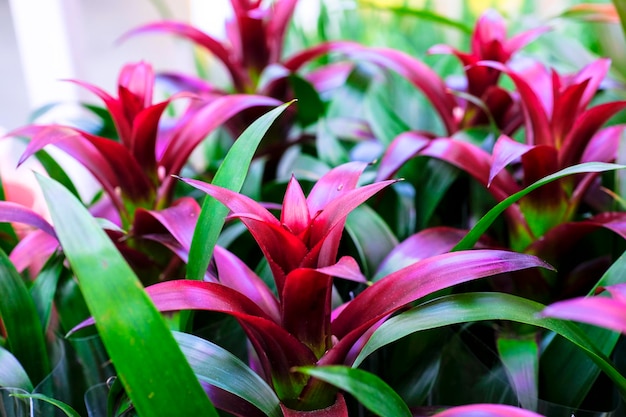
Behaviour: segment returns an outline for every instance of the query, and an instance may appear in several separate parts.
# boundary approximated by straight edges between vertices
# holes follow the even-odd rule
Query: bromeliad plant
[[[90,107],[107,125],[96,132],[81,125],[29,125],[10,134],[30,139],[22,159],[38,156],[51,178],[37,177],[49,209],[46,217],[15,203],[0,201],[0,221],[26,223],[34,229],[23,236],[2,225],[0,269],[0,309],[0,387],[17,387],[38,406],[48,401],[72,417],[77,409],[90,415],[324,416],[373,415],[534,417],[545,412],[545,400],[558,402],[575,416],[594,386],[626,396],[626,379],[620,367],[619,334],[554,318],[573,319],[578,300],[547,307],[541,304],[606,287],[614,297],[586,297],[582,311],[591,312],[608,299],[606,320],[623,311],[619,304],[626,258],[615,261],[589,232],[605,228],[620,235],[616,250],[623,248],[624,216],[599,203],[598,192],[617,194],[606,173],[624,167],[616,164],[623,125],[605,126],[625,107],[624,101],[601,101],[610,62],[600,58],[575,74],[565,75],[537,62],[522,66],[515,53],[547,30],[543,27],[508,37],[502,16],[490,10],[479,18],[470,40],[470,52],[441,44],[430,49],[430,54],[450,54],[463,64],[462,84],[451,82],[417,58],[391,48],[335,40],[283,57],[283,44],[296,1],[231,1],[235,13],[224,42],[179,22],[156,22],[130,33],[163,32],[185,37],[213,53],[224,63],[233,84],[225,89],[185,74],[155,74],[148,63],[128,64],[119,73],[117,98],[91,84],[75,81],[104,101],[105,109]],[[404,123],[378,83],[385,80],[375,66],[394,71],[419,90],[440,120],[437,129]],[[44,150],[49,144],[60,148],[84,165],[103,188],[91,204],[82,202],[72,180]],[[227,151],[206,170],[192,170],[188,161],[191,154],[216,129],[230,135]],[[78,383],[73,396],[43,386],[77,364],[98,369],[97,379]],[[67,350],[66,368],[55,363],[59,335],[71,330],[66,344],[75,346],[85,331],[97,335],[98,353]],[[176,84],[176,93],[163,101],[155,101],[157,79]],[[471,175],[482,189],[480,194],[467,194],[459,170]],[[363,97],[368,103],[342,102],[342,94],[325,101],[330,89]],[[362,143],[339,142],[327,136],[329,125]],[[319,66],[318,57],[337,52],[343,61]],[[274,171],[254,165],[262,156],[273,159]],[[461,207],[468,211],[462,222],[446,222]],[[281,105],[257,119],[262,111],[295,97],[300,101]],[[565,255],[576,246],[585,262]],[[595,324],[622,330],[600,318]],[[89,392],[83,405],[84,385],[95,385]],[[34,267],[34,252],[45,261]],[[487,400],[503,404],[466,405]],[[479,195],[480,205],[465,205]],[[409,181],[392,179],[398,172]]]
[[[241,94],[230,95],[208,102],[189,93],[175,95],[161,102],[154,102],[155,75],[151,65],[142,62],[126,65],[121,71],[118,81],[118,98],[113,97],[98,87],[84,82],[74,81],[99,97],[104,103],[114,125],[114,137],[104,137],[73,126],[59,125],[31,125],[9,132],[10,136],[26,137],[30,139],[20,163],[50,145],[60,148],[79,162],[94,176],[104,193],[92,206],[92,212],[120,227],[126,236],[113,232],[127,258],[139,269],[159,275],[173,258],[148,252],[158,250],[153,247],[144,248],[140,234],[151,234],[150,230],[136,223],[137,217],[147,216],[146,212],[163,210],[173,206],[188,204],[185,197],[174,202],[175,182],[172,176],[180,173],[194,150],[213,131],[243,110],[261,106],[277,105],[278,101],[265,97]],[[23,269],[32,259],[32,245],[47,247],[40,254],[46,259],[56,247],[54,236],[49,227],[41,228],[42,219],[32,212],[29,222],[42,230],[17,247],[11,257]],[[164,113],[173,101],[191,100],[192,102],[176,120],[165,120]],[[7,221],[18,208],[2,202],[1,209]],[[70,189],[76,190],[68,177],[63,177]],[[155,280],[147,275],[142,278],[149,282]],[[154,264],[160,265],[155,272]]]
[[[333,415],[345,415],[347,409],[341,396],[337,397],[337,388],[328,385],[312,371],[301,372],[302,367],[350,364],[369,334],[388,317],[411,302],[453,285],[491,275],[530,267],[545,266],[539,259],[509,252],[482,250],[446,254],[416,263],[380,279],[347,302],[333,308],[333,278],[349,279],[362,284],[366,282],[353,258],[345,257],[336,260],[345,221],[350,211],[393,182],[388,180],[357,188],[358,178],[366,167],[365,163],[350,163],[335,168],[319,179],[306,198],[299,183],[294,178],[288,184],[279,219],[258,203],[248,197],[220,187],[194,180],[184,180],[222,202],[232,211],[231,217],[239,219],[249,230],[263,252],[271,270],[276,294],[241,261],[223,249],[215,248],[215,276],[204,282],[186,280],[165,282],[148,287],[147,292],[160,311],[189,310],[193,309],[215,311],[233,315],[240,323],[254,349],[251,365],[275,391],[286,415],[300,415],[298,411],[318,410],[334,405]],[[189,240],[182,236],[178,243],[185,250]]]

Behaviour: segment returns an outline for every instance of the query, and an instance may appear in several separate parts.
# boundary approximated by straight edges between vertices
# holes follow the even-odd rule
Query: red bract
[[[11,136],[26,136],[31,138],[27,148],[21,159],[23,161],[47,145],[54,144],[76,159],[89,170],[100,183],[119,215],[120,220],[127,228],[132,222],[135,207],[166,207],[172,199],[172,186],[171,175],[178,174],[194,149],[213,130],[241,111],[256,106],[271,106],[279,103],[267,97],[244,95],[235,95],[222,97],[215,101],[194,103],[173,128],[163,132],[160,125],[161,116],[171,100],[190,95],[179,95],[153,105],[154,74],[151,65],[142,62],[126,65],[121,71],[118,81],[118,99],[95,86],[82,82],[76,82],[95,94],[103,101],[113,120],[119,138],[106,138],[91,134],[75,127],[56,125],[30,125],[11,132]]]
[[[494,10],[487,10],[478,20],[471,38],[471,49],[469,53],[457,50],[447,45],[436,45],[429,50],[430,53],[454,54],[464,66],[465,76],[465,84],[461,91],[468,94],[474,99],[468,100],[460,100],[460,108],[464,109],[458,125],[461,129],[473,126],[488,124],[490,117],[502,131],[511,134],[520,124],[518,99],[503,88],[497,85],[501,72],[497,69],[475,65],[481,61],[492,61],[504,64],[508,62],[515,52],[522,48],[548,30],[548,27],[541,27],[518,34],[508,39],[505,20]]]
[[[253,365],[274,388],[285,406],[295,410],[319,409],[333,404],[337,389],[293,371],[293,367],[350,363],[365,339],[391,314],[413,301],[444,288],[467,281],[514,270],[547,265],[536,257],[501,251],[478,250],[433,256],[410,265],[379,280],[336,311],[332,310],[333,279],[337,277],[365,283],[355,260],[349,257],[336,258],[345,219],[352,210],[392,182],[388,181],[357,187],[358,178],[367,165],[355,162],[342,165],[330,171],[316,183],[307,198],[295,178],[289,182],[283,202],[281,215],[278,219],[254,200],[228,190],[193,180],[186,182],[210,194],[232,210],[231,217],[240,219],[248,228],[266,257],[271,268],[277,288],[277,296],[240,260],[219,246],[215,251],[216,274],[207,276],[207,283],[185,280],[164,282],[146,288],[156,305],[162,311],[197,309],[227,313],[238,319],[255,350]],[[170,233],[178,242],[169,242],[172,247],[178,246],[184,253],[188,248],[191,229],[178,226],[178,232],[172,228]],[[165,220],[160,223],[167,226],[174,222]]]

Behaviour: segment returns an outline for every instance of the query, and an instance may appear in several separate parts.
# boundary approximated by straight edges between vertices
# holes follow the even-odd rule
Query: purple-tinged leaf
[[[349,256],[342,256],[334,265],[318,268],[316,270],[321,273],[348,280],[365,284],[367,281],[364,275],[362,274],[359,266],[355,259]]]
[[[406,239],[394,248],[381,263],[377,272],[376,272],[374,281],[396,271],[429,257],[446,253],[450,251],[465,235],[468,231],[443,226],[425,229],[415,234]]]
[[[339,246],[342,232],[346,219],[350,212],[386,187],[397,181],[389,180],[374,183],[355,189],[349,191],[333,200],[322,210],[318,216],[313,218],[311,225],[310,238],[310,243],[313,248],[312,252],[314,252],[315,248],[321,245],[317,259],[317,266],[326,266],[336,261],[336,256]],[[306,262],[304,265],[308,266]]]
[[[272,10],[271,17],[267,23],[266,34],[269,52],[270,53],[269,60],[270,63],[277,62],[281,59],[281,54],[283,49],[284,39],[286,31],[289,26],[289,22],[293,15],[298,0],[282,0],[275,2],[272,6]]]
[[[36,268],[32,272],[36,274],[50,256],[59,248],[59,243],[55,236],[41,230],[34,230],[29,233],[15,246],[10,255],[10,259],[17,271],[21,272],[29,268]]]
[[[602,228],[612,231],[624,239],[626,239],[626,213],[620,212],[605,212],[586,220],[564,223],[556,226],[545,233],[542,238],[532,243],[525,252],[546,258],[553,259],[565,256],[581,239],[595,231]]]
[[[0,222],[19,223],[25,224],[41,230],[56,239],[56,234],[53,228],[48,221],[44,219],[41,215],[29,208],[13,202],[5,201],[0,201]]]
[[[209,391],[212,402],[219,408],[228,407],[229,412],[233,412],[236,407],[235,403],[241,402],[236,400],[245,400],[246,403],[253,404],[263,411],[263,416],[280,417],[279,399],[269,385],[256,373],[234,355],[225,349],[211,342],[190,334],[178,332],[172,332],[195,374],[201,381],[231,393],[234,397],[225,397],[221,395],[214,396],[215,388]],[[246,410],[248,413],[240,413],[235,415],[245,416],[256,415],[253,410]],[[232,378],[235,374],[238,378]]]
[[[546,317],[551,317],[581,322],[607,328],[622,333],[626,333],[626,284],[623,283],[604,288],[611,293],[612,298],[608,298],[603,296],[583,297],[557,302],[548,306],[542,311],[541,316]]]
[[[78,161],[95,176],[120,210],[124,211],[118,192],[122,192],[135,201],[140,201],[147,198],[154,190],[154,186],[125,146],[112,140],[93,135],[71,127],[56,125],[40,126],[33,125],[15,130],[11,135],[32,137],[20,159],[20,164],[35,153],[47,145],[54,145],[67,153]]]
[[[524,47],[535,40],[543,34],[551,30],[551,28],[544,26],[531,29],[526,31],[515,35],[506,41],[504,46],[505,52],[511,55],[518,50]]]
[[[112,119],[119,136],[123,143],[128,146],[127,140],[128,142],[131,137],[132,127],[129,120],[127,119],[121,102],[116,99],[102,89],[92,84],[77,80],[66,80],[76,84],[86,89],[101,99],[104,103],[111,116]]]
[[[232,79],[234,85],[237,91],[244,91],[245,87],[249,82],[248,77],[239,65],[233,59],[233,52],[228,46],[211,36],[186,23],[173,21],[160,21],[141,26],[130,31],[123,35],[121,41],[133,36],[151,32],[172,34],[189,40],[204,48],[216,56],[226,67]]]
[[[509,405],[491,404],[472,404],[453,407],[441,412],[434,414],[434,417],[543,417],[541,415],[531,411]]]
[[[215,186],[198,180],[182,179],[186,183],[208,194],[218,200],[233,212],[233,217],[238,217],[247,227],[263,251],[273,271],[279,293],[282,286],[282,281],[287,272],[298,267],[308,250],[305,244],[295,235],[283,227],[278,219],[260,204],[248,197],[225,188]]]
[[[184,197],[174,202],[169,208],[161,210],[146,210],[139,207],[136,211],[132,234],[138,236],[161,233],[161,228],[165,228],[170,235],[181,245],[184,250],[189,251],[194,229],[200,210],[198,203],[192,197]]]
[[[407,161],[414,157],[431,142],[432,139],[415,132],[406,132],[397,136],[391,143],[382,157],[378,170],[377,176],[377,180],[387,179],[392,177]]]
[[[217,269],[218,277],[220,283],[244,295],[255,303],[269,317],[276,322],[280,322],[280,310],[278,302],[275,296],[263,281],[246,264],[233,254],[220,246],[216,245],[214,251],[214,257]]]
[[[610,162],[615,160],[621,139],[622,139],[626,125],[617,125],[601,129],[599,132],[594,135],[588,143],[581,157],[581,162],[588,162],[597,161]]]
[[[526,121],[527,144],[552,144],[552,134],[548,117],[544,109],[542,102],[531,84],[520,75],[501,63],[490,61],[481,61],[476,65],[482,65],[496,69],[508,75],[516,86],[520,96]]]
[[[586,84],[585,93],[579,101],[578,112],[582,112],[596,95],[601,84],[610,70],[611,64],[611,60],[608,58],[600,58],[587,65],[574,76],[571,83]]]
[[[276,100],[268,97],[242,94],[235,94],[218,98],[202,107],[188,120],[177,129],[160,158],[160,163],[165,169],[167,174],[178,174],[195,148],[204,140],[209,133],[243,110],[258,106],[275,106],[281,103]]]
[[[573,125],[577,119],[580,111],[584,111],[584,108],[580,108],[580,102],[584,94],[589,83],[589,79],[577,84],[565,86],[564,91],[555,93],[553,110],[551,118],[551,122],[553,137],[553,144],[557,149],[561,148],[564,139],[571,130]]]
[[[305,75],[305,79],[320,93],[333,90],[344,85],[350,73],[354,70],[355,64],[348,62],[336,62],[313,70]]]
[[[489,174],[491,167],[491,155],[482,149],[469,143],[458,140],[446,138],[439,138],[432,141],[429,145],[419,152],[419,155],[432,157],[443,160],[470,174],[476,180],[485,187],[489,180]],[[502,170],[493,178],[488,190],[497,201],[501,201],[510,195],[518,191],[519,187],[513,177],[506,170]]]
[[[356,188],[359,179],[368,164],[361,162],[351,162],[335,167],[322,176],[314,185],[307,198],[307,202],[310,214],[314,217],[330,203],[350,191]]]
[[[616,101],[598,105],[589,109],[580,115],[565,138],[559,156],[559,164],[564,167],[578,163],[580,161],[585,149],[593,136],[610,118],[618,112],[626,108],[626,101]]]
[[[307,200],[301,187],[293,175],[289,182],[284,196],[280,222],[292,233],[295,235],[300,236],[307,232],[311,221]]]
[[[519,160],[519,158],[530,150],[532,146],[518,142],[505,135],[501,135],[497,140],[493,148],[492,155],[492,162],[489,175],[489,180],[487,186],[489,187],[494,177],[509,164]]]
[[[299,70],[304,66],[317,58],[330,53],[336,52],[346,54],[348,54],[352,51],[363,48],[363,46],[357,42],[347,41],[332,41],[330,42],[325,42],[299,52],[284,60],[282,64],[289,72],[295,72]]]
[[[339,342],[320,360],[320,364],[341,363],[354,343],[376,322],[400,309],[409,303],[440,290],[454,285],[501,273],[536,267],[553,268],[537,257],[512,252],[493,250],[472,250],[444,254],[430,257],[390,274],[366,289],[353,300],[349,302],[332,323],[332,334],[338,338]]]

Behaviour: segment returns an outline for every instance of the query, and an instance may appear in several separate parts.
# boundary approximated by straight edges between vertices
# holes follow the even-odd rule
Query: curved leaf
[[[296,368],[296,370],[326,382],[351,394],[364,406],[369,410],[378,416],[411,417],[412,415],[407,405],[398,394],[381,379],[377,376],[363,370],[342,366],[323,366],[321,367],[304,367]]]
[[[571,166],[541,179],[532,184],[520,191],[508,197],[499,203],[483,216],[470,231],[452,250],[460,250],[469,249],[473,247],[479,239],[487,230],[500,214],[520,199],[534,190],[544,185],[561,178],[574,174],[596,172],[603,172],[626,168],[626,166],[615,164],[596,162],[589,162]]]
[[[256,373],[230,352],[211,342],[190,334],[174,332],[174,336],[198,378],[203,381],[232,393],[254,405],[270,417],[280,417],[280,401],[270,386]]]
[[[467,293],[447,296],[422,304],[388,320],[376,330],[354,362],[353,367],[360,365],[366,357],[376,350],[405,336],[416,332],[454,324],[486,320],[507,320],[532,325],[550,330],[567,339],[585,351],[589,356],[615,383],[623,394],[626,393],[626,379],[596,347],[576,325],[558,319],[540,318],[538,316],[545,306],[536,302],[512,295],[500,293]]]
[[[217,415],[162,318],[146,294],[137,278],[109,238],[78,200],[53,179],[37,176],[49,207],[61,245],[73,271],[80,282],[83,295],[91,313],[96,320],[98,331],[124,385],[138,411],[144,416],[175,415]]]
[[[30,398],[42,401],[47,402],[55,406],[63,412],[66,416],[71,417],[81,417],[80,414],[69,405],[57,399],[41,394],[34,393],[32,394],[13,394],[11,395],[20,398]]]
[[[26,391],[32,391],[34,387],[28,375],[16,357],[7,350],[0,346],[0,387],[20,388]]]
[[[513,417],[544,417],[534,412],[508,405],[490,404],[472,404],[470,405],[457,406],[433,415],[433,417]]]
[[[5,253],[0,249],[0,293],[2,297],[0,301],[0,318],[3,322],[7,337],[7,347],[22,365],[33,383],[40,383],[50,371],[50,366],[44,336],[44,332],[33,300],[23,280]]]

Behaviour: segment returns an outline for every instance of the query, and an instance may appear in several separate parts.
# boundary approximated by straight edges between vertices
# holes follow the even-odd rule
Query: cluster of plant
[[[185,23],[164,20],[136,28],[126,38],[162,32],[188,40],[220,60],[231,83],[222,87],[194,74],[156,72],[148,62],[128,63],[119,72],[117,97],[84,81],[73,81],[94,94],[105,106],[84,105],[85,117],[68,124],[28,124],[3,138],[26,141],[19,163],[36,158],[46,173],[37,175],[40,191],[48,206],[44,212],[14,201],[6,177],[0,190],[0,405],[4,415],[170,416],[175,415],[228,416],[555,416],[622,415],[626,381],[622,333],[626,332],[625,258],[626,214],[623,210],[623,109],[623,87],[610,75],[611,60],[601,57],[574,71],[558,69],[524,49],[551,30],[546,24],[511,35],[501,14],[489,9],[475,21],[466,50],[442,43],[428,49],[454,70],[446,78],[423,59],[390,47],[376,47],[349,40],[324,40],[286,55],[283,49],[297,0],[258,1],[230,0],[234,13],[227,25],[227,40],[217,39]],[[78,161],[100,185],[88,200],[78,190],[75,176],[49,153],[54,146]],[[568,13],[615,22],[623,4],[612,7],[580,5]],[[429,19],[450,25],[452,21],[423,11]]]

